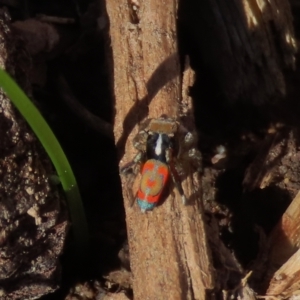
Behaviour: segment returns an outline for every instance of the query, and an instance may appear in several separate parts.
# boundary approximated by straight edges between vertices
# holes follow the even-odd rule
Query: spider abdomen
[[[148,159],[145,163],[142,169],[141,176],[140,186],[137,195],[137,200],[138,204],[143,212],[154,209],[153,208],[157,205],[161,198],[161,197],[170,175],[170,173],[168,165],[158,160],[154,159]]]

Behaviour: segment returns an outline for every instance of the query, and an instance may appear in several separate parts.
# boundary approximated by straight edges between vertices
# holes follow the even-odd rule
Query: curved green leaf
[[[27,122],[30,126],[40,141],[50,158],[56,170],[67,198],[71,218],[74,237],[76,244],[76,250],[80,252],[86,248],[88,244],[88,228],[79,190],[75,177],[66,156],[54,134],[38,110],[22,90],[4,70],[0,69],[0,85]]]

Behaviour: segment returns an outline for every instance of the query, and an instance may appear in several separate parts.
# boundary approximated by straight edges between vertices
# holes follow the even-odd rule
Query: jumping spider
[[[128,163],[121,168],[121,174],[127,174],[133,172],[136,176],[138,168],[135,167],[141,164],[141,178],[139,188],[136,197],[137,203],[143,212],[153,209],[158,203],[170,176],[181,196],[183,204],[187,203],[181,183],[179,175],[182,171],[182,165],[179,163],[184,160],[190,160],[199,170],[201,165],[201,154],[194,146],[196,142],[195,136],[179,123],[180,122],[172,118],[161,117],[156,119],[148,119],[140,125],[140,130],[133,140],[133,145],[139,151],[130,163]]]

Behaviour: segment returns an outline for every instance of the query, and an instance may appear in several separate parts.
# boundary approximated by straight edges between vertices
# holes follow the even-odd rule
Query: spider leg
[[[123,174],[127,174],[132,172],[132,170],[136,164],[142,161],[144,157],[144,153],[142,152],[138,152],[136,156],[133,159],[133,160],[126,164],[122,167],[120,169],[120,173]]]
[[[181,152],[180,154],[183,160],[189,161],[196,170],[196,171],[201,173],[202,171],[202,155],[200,151],[196,148],[197,142],[197,136],[196,132],[190,132],[185,128],[184,127],[181,129],[183,134],[184,134],[182,140],[182,147]]]
[[[191,163],[195,168],[197,172],[202,173],[203,170],[202,165],[202,155],[201,153],[198,149],[194,148],[193,148],[188,151],[188,158],[191,162]]]
[[[169,151],[166,151],[166,159],[170,169],[170,173],[173,181],[181,197],[182,201],[182,202],[185,206],[187,204],[187,200],[185,195],[181,184],[181,180],[179,175],[176,169],[175,164],[173,158],[172,160],[171,150],[167,150]]]
[[[188,149],[189,148],[190,148],[196,144],[197,144],[197,136],[195,132],[194,133],[187,131],[186,133],[185,131],[184,140],[184,147]]]
[[[138,152],[132,161],[131,161],[120,168],[120,173],[124,175],[126,175],[126,185],[124,188],[125,192],[126,190],[127,198],[130,199],[130,207],[132,207],[135,201],[135,196],[133,193],[134,184],[136,179],[136,176],[140,169],[139,167],[138,169],[138,165],[144,158],[145,154],[142,152]]]

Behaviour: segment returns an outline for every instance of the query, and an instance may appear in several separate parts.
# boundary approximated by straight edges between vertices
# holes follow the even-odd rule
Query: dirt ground
[[[45,300],[56,299],[103,299],[107,293],[124,292],[128,297],[132,297],[128,249],[126,242],[126,225],[119,176],[117,155],[113,140],[100,128],[94,125],[92,115],[112,124],[113,110],[106,57],[107,19],[97,2],[79,0],[25,1],[7,1],[0,1],[6,7],[12,16],[12,24],[23,38],[26,45],[31,44],[30,52],[33,57],[32,83],[34,99],[59,140],[69,159],[78,181],[87,215],[91,237],[91,248],[85,268],[77,272],[76,263],[72,258],[72,248],[67,240],[65,253],[62,259],[62,287],[55,293],[41,298]],[[190,53],[192,67],[196,69],[197,81],[191,92],[195,106],[195,116],[199,137],[199,147],[203,156],[203,199],[206,211],[207,223],[212,226],[218,226],[222,241],[233,253],[243,268],[248,270],[259,252],[261,234],[268,236],[300,188],[300,139],[299,64],[294,72],[286,73],[287,88],[288,92],[285,101],[271,101],[258,106],[243,101],[231,103],[216,86],[216,82],[209,69],[191,49],[194,40],[184,37],[180,40],[182,52]],[[296,35],[299,36],[299,7],[292,4]],[[45,29],[42,17],[55,16],[55,20]],[[43,40],[43,31],[51,32],[49,40]],[[92,114],[83,115],[80,104]],[[55,39],[59,42],[52,44],[48,42]],[[35,21],[33,30],[29,23]],[[75,102],[67,101],[69,95]],[[33,46],[33,41],[40,44]]]

